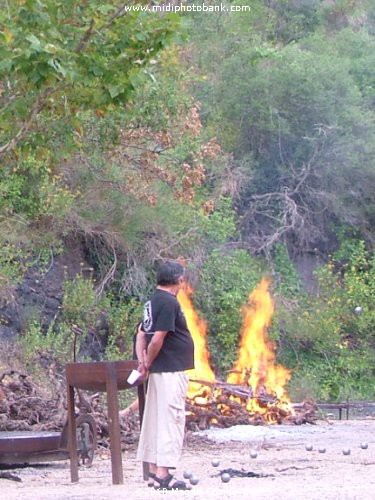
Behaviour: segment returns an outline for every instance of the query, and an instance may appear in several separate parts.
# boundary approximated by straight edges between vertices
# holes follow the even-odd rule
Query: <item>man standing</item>
[[[139,370],[144,376],[149,372],[147,395],[139,444],[137,458],[149,464],[149,476],[154,480],[155,489],[189,489],[185,482],[174,480],[168,469],[175,469],[180,458],[183,442],[185,422],[185,402],[188,380],[185,370],[194,368],[194,344],[176,296],[182,285],[184,278],[184,267],[175,261],[168,261],[160,265],[157,274],[157,287],[151,299],[145,304],[143,323],[137,334],[136,347],[137,356],[140,363]]]

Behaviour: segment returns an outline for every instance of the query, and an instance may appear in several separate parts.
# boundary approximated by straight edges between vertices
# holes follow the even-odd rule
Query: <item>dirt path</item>
[[[141,467],[135,460],[135,449],[129,451],[124,454],[125,485],[113,486],[111,482],[110,462],[107,456],[97,456],[91,468],[80,471],[80,482],[70,485],[69,462],[57,462],[37,468],[16,469],[11,472],[22,479],[21,483],[0,479],[1,494],[4,500],[18,499],[22,500],[37,499],[45,500],[76,499],[84,500],[151,499],[168,498],[185,499],[276,499],[281,500],[294,499],[375,499],[375,419],[337,422],[331,425],[320,421],[317,426],[236,427],[211,433],[210,437],[223,442],[213,442],[204,437],[189,436],[177,475],[181,477],[183,470],[190,470],[200,479],[199,483],[189,492],[161,492],[147,488],[141,477]],[[255,472],[264,476],[259,478],[237,477],[224,484],[218,476],[219,471],[228,468]],[[216,469],[210,464],[213,457],[220,459],[220,464]],[[311,443],[315,449],[309,452],[305,450],[306,443]],[[250,458],[250,450],[257,450],[257,459]],[[342,448],[349,448],[352,452],[347,456],[343,455]],[[360,449],[361,442],[368,442],[368,450]],[[326,447],[326,453],[319,453],[319,447]],[[227,441],[234,438],[242,441]]]

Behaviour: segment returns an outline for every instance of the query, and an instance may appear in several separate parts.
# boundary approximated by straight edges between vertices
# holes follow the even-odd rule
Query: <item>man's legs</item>
[[[185,401],[188,383],[187,375],[183,372],[176,372],[174,373],[162,373],[158,379],[157,383],[159,392],[162,396],[162,403],[159,407],[157,454],[156,464],[157,466],[156,474],[158,478],[162,479],[168,476],[170,468],[176,468],[180,458],[182,449],[184,435],[185,421]]]
[[[152,373],[149,378],[144,417],[138,450],[137,459],[150,463],[150,472],[155,473],[161,479],[169,475],[169,468],[175,468],[180,458],[184,434],[185,418],[185,400],[188,382],[187,375],[183,372],[166,373]]]
[[[156,472],[156,441],[157,443],[156,434],[157,410],[157,396],[156,387],[153,378],[153,374],[150,374],[148,381],[143,418],[137,454],[137,459],[150,464],[150,472]]]

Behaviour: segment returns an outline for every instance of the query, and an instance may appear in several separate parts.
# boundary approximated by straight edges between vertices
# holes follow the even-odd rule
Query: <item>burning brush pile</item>
[[[285,367],[275,364],[275,346],[268,338],[267,332],[274,310],[274,304],[269,291],[269,281],[264,279],[252,293],[243,309],[243,321],[237,359],[226,381],[217,381],[210,365],[206,334],[206,325],[195,312],[190,298],[191,290],[187,289],[180,292],[178,298],[187,320],[188,325],[193,337],[195,346],[195,369],[189,373],[190,379],[187,403],[187,427],[192,430],[205,429],[212,425],[220,427],[228,427],[233,425],[248,424],[258,425],[276,423],[289,423],[293,424],[312,423],[316,420],[314,403],[308,402],[293,407],[285,391],[285,387],[290,378],[290,373]]]

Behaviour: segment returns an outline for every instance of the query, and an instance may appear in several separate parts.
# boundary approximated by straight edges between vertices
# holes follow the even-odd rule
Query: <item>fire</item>
[[[227,383],[247,385],[251,387],[255,395],[260,397],[264,394],[275,394],[278,400],[289,406],[289,400],[285,392],[285,386],[290,378],[290,372],[285,367],[275,364],[275,344],[268,339],[267,330],[270,324],[274,310],[274,304],[269,291],[269,280],[263,279],[250,295],[247,303],[243,310],[243,320],[238,358],[227,380]],[[265,408],[260,408],[256,398],[249,400],[247,408],[251,411],[265,412]]]
[[[269,291],[269,280],[263,279],[256,288],[249,296],[248,301],[242,310],[243,320],[237,360],[227,379],[227,384],[245,386],[250,389],[252,396],[245,400],[244,405],[250,414],[264,415],[266,421],[276,421],[273,416],[275,405],[280,409],[286,410],[286,413],[292,413],[290,403],[284,388],[290,377],[290,372],[282,366],[275,364],[275,344],[268,339],[267,329],[270,325],[274,309],[274,304]],[[213,400],[224,401],[220,406],[222,414],[227,414],[230,409],[225,403],[225,398],[219,387],[220,383],[216,382],[214,373],[210,365],[210,356],[207,345],[207,324],[198,315],[194,309],[191,298],[192,290],[189,286],[185,286],[179,293],[177,297],[186,318],[188,327],[193,337],[195,348],[195,369],[188,372],[191,380],[205,381],[211,383],[207,385],[195,382],[189,382],[188,397],[195,404],[204,406]],[[230,397],[234,401],[241,402],[237,397]]]
[[[177,297],[186,319],[189,330],[193,338],[195,350],[195,369],[188,372],[189,377],[194,380],[202,380],[210,382],[215,382],[215,376],[210,366],[210,356],[207,347],[207,326],[205,321],[200,318],[194,309],[191,298],[192,290],[187,284],[179,293]],[[206,386],[196,383],[190,382],[188,390],[188,397],[191,398],[198,395],[204,397],[210,393],[210,389]]]

